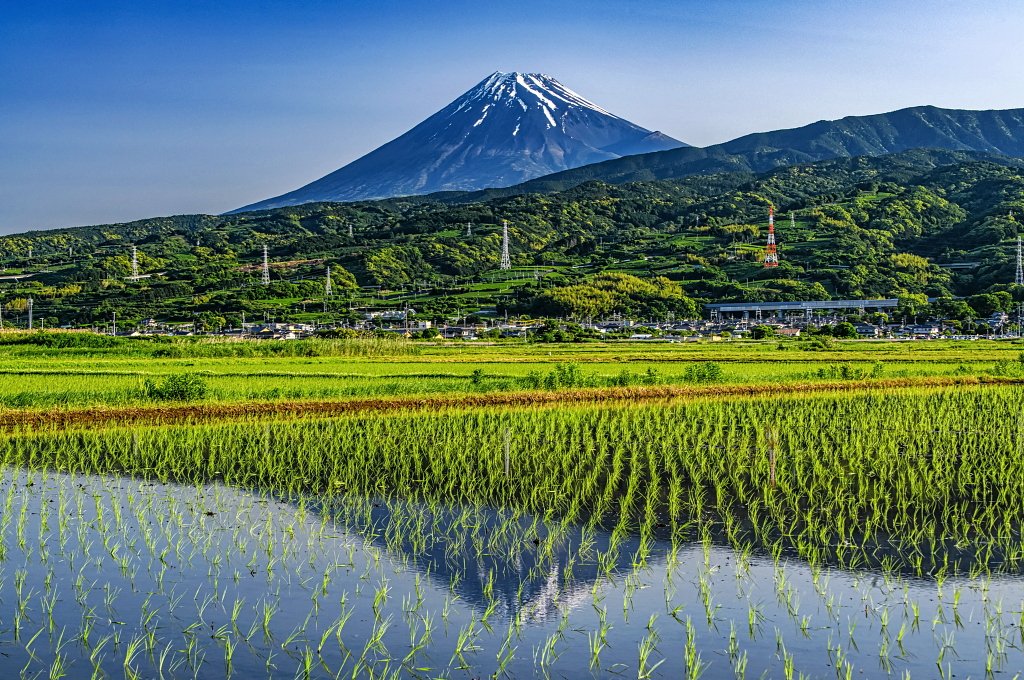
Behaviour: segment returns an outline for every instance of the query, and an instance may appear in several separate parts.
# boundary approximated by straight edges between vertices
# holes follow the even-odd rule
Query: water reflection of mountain
[[[611,555],[612,532],[600,528],[589,530],[580,525],[545,521],[538,517],[484,507],[460,508],[436,507],[390,502],[374,502],[358,511],[341,513],[336,519],[350,531],[363,535],[394,558],[427,577],[435,586],[452,591],[468,604],[482,611],[496,603],[497,608],[508,620],[518,617],[522,622],[543,620],[591,600],[591,590],[598,581],[608,578],[606,572],[609,568],[617,579],[635,571],[634,559],[641,546],[638,535],[619,537],[614,555],[599,564],[598,553]],[[649,545],[647,564],[664,564],[672,543],[658,539]]]
[[[590,600],[592,588],[610,574],[621,579],[638,569],[636,558],[642,542],[635,532],[618,536],[615,552],[609,552],[614,532],[487,507],[428,506],[409,503],[345,499],[345,512],[328,511],[347,527],[388,552],[392,557],[425,575],[435,586],[452,591],[469,604],[483,611],[495,601],[506,617],[540,621]],[[1020,576],[1024,565],[997,550],[981,556],[974,545],[961,545],[951,538],[937,542],[935,563],[930,554],[920,560],[925,574],[946,564],[946,575],[967,574],[979,568],[979,559],[995,572]],[[896,544],[880,539],[858,554],[858,560],[852,567],[837,558],[835,549],[821,556],[823,566],[858,572],[886,572],[912,580],[935,581],[930,575],[921,576],[911,562],[913,555]],[[673,549],[671,540],[663,535],[648,541],[647,566],[664,565]],[[750,557],[774,559],[764,544],[752,543]],[[779,559],[806,562],[791,544],[780,553]],[[712,529],[712,544],[732,550],[725,535]]]

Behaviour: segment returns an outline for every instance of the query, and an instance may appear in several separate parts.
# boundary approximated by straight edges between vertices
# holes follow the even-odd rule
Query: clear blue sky
[[[799,126],[819,119],[880,112],[920,104],[962,108],[1024,108],[1024,5],[1019,0],[956,2],[950,0],[748,1],[626,0],[483,2],[427,2],[394,0],[327,2],[236,1],[7,2],[0,5],[0,233],[195,212],[221,212],[292,189],[328,173],[407,130],[495,70],[545,71],[617,115],[699,146],[757,131]]]

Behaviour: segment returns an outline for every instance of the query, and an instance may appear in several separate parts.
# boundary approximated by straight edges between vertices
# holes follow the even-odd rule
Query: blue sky
[[[495,70],[545,71],[615,114],[696,145],[713,144],[750,132],[798,126],[820,119],[881,112],[921,104],[961,108],[1024,108],[1024,57],[1020,56],[1024,6],[1018,1],[709,1],[470,2],[368,1],[98,2],[3,3],[0,7],[0,233],[195,212],[217,213],[290,190],[328,173],[407,130]]]

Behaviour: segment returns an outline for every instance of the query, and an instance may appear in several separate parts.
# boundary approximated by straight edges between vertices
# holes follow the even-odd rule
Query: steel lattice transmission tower
[[[1024,256],[1022,256],[1022,237],[1018,235],[1017,240],[1016,264],[1015,283],[1017,285],[1024,286]]]
[[[139,275],[138,255],[137,248],[134,244],[132,247],[131,274],[131,278],[138,281]]]
[[[511,269],[511,264],[509,250],[509,236],[507,220],[503,220],[503,225],[502,248],[499,268],[502,270],[507,270]]]
[[[263,285],[269,285],[270,281],[269,259],[268,252],[268,246],[264,243],[263,249],[263,253],[262,276],[261,281]]]
[[[472,224],[471,222],[467,222],[465,234],[467,238],[472,236]]]
[[[327,266],[326,271],[325,294],[327,296],[332,296],[333,294],[331,272],[330,266]]]
[[[779,261],[775,239],[774,222],[774,209],[770,205],[769,210],[769,229],[767,239],[767,243],[763,263],[764,267],[778,267]]]
[[[347,226],[348,228],[348,237],[350,238],[354,238],[353,224],[350,221]]]

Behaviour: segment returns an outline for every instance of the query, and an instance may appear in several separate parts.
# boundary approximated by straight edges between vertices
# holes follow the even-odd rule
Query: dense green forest
[[[986,295],[973,308],[1007,306],[1024,295],[1013,286],[1015,245],[1024,217],[1024,160],[948,151],[914,151],[886,156],[835,160],[788,167],[762,174],[724,173],[618,185],[590,182],[559,193],[529,194],[461,204],[433,197],[344,204],[318,204],[223,216],[193,215],[148,219],[130,223],[43,231],[0,237],[0,295],[5,323],[22,321],[31,296],[36,317],[52,324],[106,323],[115,314],[128,325],[144,319],[195,321],[210,326],[237,324],[244,312],[252,320],[346,320],[368,310],[410,305],[424,316],[440,320],[487,310],[509,315],[597,317],[617,313],[653,318],[695,316],[707,301],[901,297],[911,300]],[[775,207],[781,266],[771,270],[761,266],[769,205]],[[498,272],[502,219],[509,223],[513,270]],[[271,259],[271,284],[259,283],[264,243]],[[131,245],[137,246],[139,271],[150,277],[131,281]],[[333,296],[324,300],[325,271],[331,266]]]

